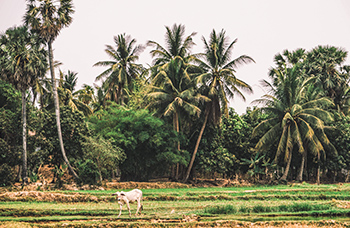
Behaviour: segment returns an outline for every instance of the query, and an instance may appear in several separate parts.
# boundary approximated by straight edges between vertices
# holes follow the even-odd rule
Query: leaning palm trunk
[[[57,127],[60,146],[63,158],[68,167],[69,170],[74,177],[75,179],[79,179],[78,175],[75,172],[71,166],[65,152],[62,135],[60,120],[60,113],[58,97],[57,92],[56,82],[54,74],[53,61],[52,41],[51,39],[48,43],[49,56],[50,74],[51,72],[52,87],[54,99],[54,102],[55,110]]]
[[[282,180],[286,181],[287,179],[287,178],[289,171],[291,163],[292,157],[292,149],[291,149],[289,154],[288,161],[286,166],[285,171],[282,177],[281,176],[281,180]]]
[[[187,170],[184,180],[184,182],[187,182],[191,171],[193,166],[194,161],[199,147],[199,144],[203,135],[207,122],[209,116],[209,112],[208,109],[206,109],[205,118],[200,132],[197,140],[193,154]]]
[[[26,127],[27,123],[26,116],[26,91],[24,90],[22,90],[22,114],[23,132],[22,131],[23,139],[23,145],[22,160],[23,164],[22,165],[22,181],[23,185],[24,185],[28,184],[27,167],[27,146]]]

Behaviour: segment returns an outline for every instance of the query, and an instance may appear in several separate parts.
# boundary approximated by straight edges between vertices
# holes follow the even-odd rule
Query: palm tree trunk
[[[298,175],[296,179],[297,181],[301,182],[303,178],[303,174],[305,159],[303,154],[302,157],[302,158],[300,170]]]
[[[103,178],[102,179],[102,174],[99,170],[99,179],[101,184],[102,184]]]
[[[33,103],[32,101],[33,108],[35,105],[36,100],[37,96],[37,92],[36,94],[34,89],[32,90],[33,96]]]
[[[344,182],[346,183],[349,182],[350,175],[350,171],[348,170],[346,170],[347,174],[346,172],[346,177]]]
[[[179,130],[179,116],[177,112],[175,112],[174,115],[174,128],[179,135],[180,128]],[[177,146],[178,151],[182,150],[180,148],[180,142],[178,139]]]
[[[49,61],[51,77],[54,100],[56,119],[57,127],[60,146],[63,158],[68,167],[69,170],[76,180],[80,178],[78,176],[75,172],[71,166],[65,152],[62,135],[60,120],[60,113],[58,97],[57,92],[56,82],[54,73],[53,62],[52,40],[49,40],[48,44],[49,56]]]
[[[320,185],[320,166],[318,163],[317,175],[316,182],[317,180],[317,185]]]
[[[27,129],[26,131],[27,126],[26,113],[26,91],[24,90],[22,90],[22,116],[23,130],[22,134],[23,138],[23,145],[22,160],[23,164],[22,165],[22,181],[23,185],[24,185],[28,184],[27,167],[27,139],[26,135]]]
[[[174,129],[177,133],[179,136],[179,117],[177,111],[174,113],[173,120],[173,125]],[[176,168],[175,179],[178,180],[179,178],[179,163],[176,164]],[[177,148],[179,152],[181,150],[180,146],[180,142],[178,139],[177,144]]]
[[[305,164],[306,156],[307,153],[306,148],[302,155],[302,159],[301,164],[300,171],[297,178],[298,179],[296,180],[301,182],[303,180],[303,176]]]
[[[286,181],[287,179],[287,178],[289,171],[291,163],[292,157],[292,149],[291,149],[289,154],[288,161],[286,166],[285,171],[282,177],[281,176],[281,180],[282,180]]]
[[[196,156],[196,154],[198,150],[200,142],[206,126],[209,115],[209,111],[207,109],[205,116],[205,117],[201,130],[197,139],[197,140],[193,154],[187,170],[184,180],[184,182],[187,182],[191,171],[193,166],[194,161]]]

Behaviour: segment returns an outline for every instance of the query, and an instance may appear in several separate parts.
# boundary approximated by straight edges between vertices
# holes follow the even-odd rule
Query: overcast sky
[[[237,42],[233,51],[233,58],[244,54],[252,57],[256,62],[239,67],[235,76],[251,85],[254,91],[254,95],[246,95],[247,101],[245,102],[238,98],[230,101],[230,105],[240,114],[245,112],[247,106],[251,106],[251,101],[261,97],[265,92],[261,89],[259,81],[267,78],[268,69],[273,66],[273,56],[287,49],[292,51],[302,47],[308,51],[319,45],[329,45],[340,47],[349,52],[350,48],[350,0],[344,0],[230,0],[217,0],[213,1],[193,0],[178,0],[174,1],[162,0],[73,0],[75,11],[72,24],[68,28],[64,28],[53,44],[54,50],[54,59],[63,63],[61,70],[65,72],[70,70],[78,73],[78,82],[77,91],[84,84],[93,85],[95,78],[106,68],[100,67],[92,67],[96,62],[109,59],[104,50],[106,44],[114,45],[113,37],[120,34],[125,33],[136,39],[138,44],[144,44],[149,40],[156,41],[164,46],[165,26],[171,26],[176,23],[186,25],[186,36],[193,32],[198,32],[193,41],[197,44],[192,53],[203,52],[202,36],[208,39],[210,32],[214,29],[218,31],[224,29],[231,42],[238,37]],[[9,27],[22,25],[26,6],[26,0],[0,0],[0,33],[5,32]],[[152,61],[149,52],[152,48],[148,47],[140,56],[140,63],[147,65]],[[349,56],[345,64],[350,65]]]

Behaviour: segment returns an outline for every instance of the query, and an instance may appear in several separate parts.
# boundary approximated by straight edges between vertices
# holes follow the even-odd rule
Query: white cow
[[[138,189],[135,189],[128,192],[122,192],[124,191],[114,193],[111,195],[116,195],[120,206],[120,211],[118,217],[119,218],[121,214],[123,205],[126,204],[129,212],[129,216],[131,217],[131,213],[129,203],[133,203],[133,202],[137,201],[137,210],[135,216],[137,216],[140,210],[142,210],[143,207],[141,202],[142,200],[142,191]]]

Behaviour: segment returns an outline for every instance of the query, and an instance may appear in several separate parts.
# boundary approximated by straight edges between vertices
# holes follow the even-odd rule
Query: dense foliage
[[[0,80],[0,165],[0,173],[3,178],[0,182],[0,185],[4,185],[11,184],[14,180],[15,182],[16,174],[12,167],[14,167],[20,163],[20,153],[21,131],[17,131],[20,129],[21,107],[21,102],[20,93],[15,91],[12,86]]]
[[[89,120],[94,133],[102,137],[111,141],[113,145],[120,147],[126,153],[126,160],[120,165],[121,173],[121,180],[148,180],[152,177],[167,174],[171,164],[178,162],[184,163],[181,154],[175,148],[177,137],[170,127],[166,125],[163,121],[153,116],[146,110],[136,110],[128,109],[118,106],[110,106],[103,111],[99,111],[96,116],[92,116]]]
[[[263,86],[270,91],[257,101],[258,107],[248,108],[245,114],[239,115],[229,105],[230,100],[239,97],[245,99],[244,93],[252,93],[252,87],[239,78],[235,70],[237,66],[255,62],[253,58],[244,54],[231,60],[233,48],[237,43],[237,39],[230,41],[224,30],[211,32],[208,39],[202,38],[204,45],[203,53],[192,53],[194,31],[186,36],[185,26],[175,24],[171,27],[166,26],[165,46],[153,40],[146,43],[154,49],[149,52],[153,58],[152,64],[146,67],[137,62],[144,47],[129,35],[123,34],[114,37],[114,46],[106,45],[106,53],[112,60],[97,62],[94,66],[106,67],[95,79],[102,82],[101,87],[84,84],[82,89],[75,91],[78,74],[73,71],[63,72],[59,70],[60,80],[56,79],[54,68],[61,65],[53,60],[52,43],[62,29],[72,22],[72,1],[62,1],[57,6],[48,1],[39,6],[33,0],[28,6],[25,22],[31,28],[9,29],[5,35],[15,31],[18,36],[30,35],[47,44],[47,51],[42,44],[29,46],[23,41],[7,36],[0,41],[0,164],[1,185],[7,185],[20,180],[25,184],[27,168],[31,181],[37,181],[40,167],[49,166],[54,174],[53,180],[61,186],[65,172],[73,175],[79,184],[95,184],[118,177],[122,180],[138,180],[145,181],[158,177],[168,177],[179,181],[197,177],[218,177],[233,178],[240,175],[254,182],[282,180],[313,181],[327,180],[336,181],[349,181],[350,159],[349,126],[350,88],[348,83],[350,78],[350,66],[344,64],[348,53],[343,49],[330,46],[319,46],[309,51],[298,49],[294,51],[285,50],[274,57],[275,66],[268,70],[269,80],[263,80]],[[40,66],[24,62],[21,68],[16,67],[21,61],[8,61],[18,56],[11,47],[15,44],[29,49],[25,53],[36,54],[34,47],[43,52]],[[51,81],[44,76],[47,62],[50,66]],[[55,20],[49,12],[61,11]],[[38,22],[49,23],[49,28]],[[42,8],[51,11],[37,11]]]

